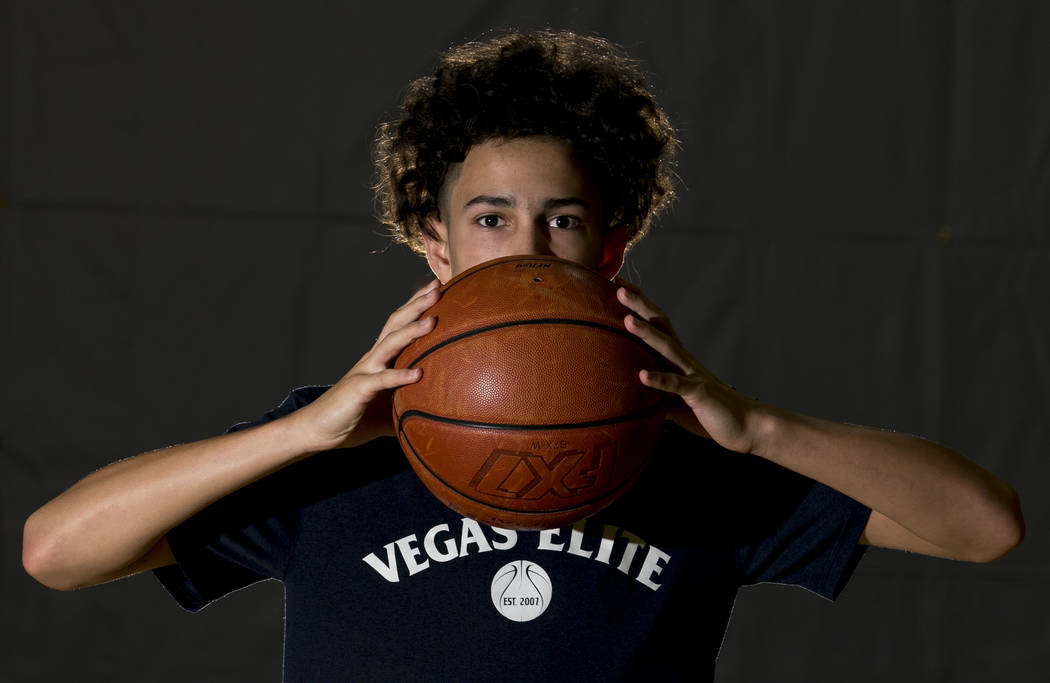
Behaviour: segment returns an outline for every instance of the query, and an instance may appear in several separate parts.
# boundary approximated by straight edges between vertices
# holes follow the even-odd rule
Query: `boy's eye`
[[[477,223],[483,227],[488,228],[493,228],[500,227],[504,224],[503,220],[500,216],[493,214],[489,214],[478,217]]]
[[[548,224],[549,227],[560,229],[575,229],[580,223],[580,219],[574,216],[568,215],[558,215],[549,219]]]

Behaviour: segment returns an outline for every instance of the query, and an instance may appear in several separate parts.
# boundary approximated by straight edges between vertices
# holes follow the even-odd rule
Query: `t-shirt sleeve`
[[[870,509],[833,489],[757,456],[730,452],[712,440],[695,436],[668,422],[655,449],[660,467],[649,467],[633,488],[643,497],[680,502],[682,512],[670,519],[661,516],[656,505],[646,518],[643,536],[651,542],[657,533],[690,537],[699,548],[717,548],[733,581],[740,586],[767,582],[800,586],[831,600],[841,592],[866,549],[857,543],[870,515]]]
[[[772,495],[772,513],[767,520],[769,533],[735,548],[735,560],[744,585],[768,582],[800,586],[831,600],[835,599],[845,586],[864,553],[865,547],[858,542],[870,514],[870,509],[845,495],[822,484],[778,467],[779,472],[772,478],[778,487],[777,494]]]
[[[228,495],[169,531],[166,536],[177,564],[153,570],[154,574],[182,607],[193,612],[199,611],[213,601],[239,589],[269,578],[282,579],[294,553],[299,523],[299,514],[290,500],[290,480],[297,468],[293,465]],[[305,387],[294,391],[276,408],[254,422],[244,422],[231,427],[228,432],[237,431],[266,423],[288,414],[310,402],[325,391],[328,387]]]

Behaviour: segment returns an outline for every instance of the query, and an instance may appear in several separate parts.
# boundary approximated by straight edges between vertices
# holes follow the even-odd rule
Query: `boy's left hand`
[[[727,449],[747,453],[754,452],[757,445],[756,426],[762,405],[756,400],[743,395],[719,379],[699,363],[682,344],[665,313],[632,284],[618,277],[615,282],[621,286],[617,293],[617,299],[635,313],[625,317],[626,328],[655,350],[681,372],[668,372],[651,369],[642,370],[638,377],[647,386],[678,395],[681,399],[669,414],[669,418],[693,433],[713,439]]]
[[[727,449],[754,454],[833,488],[873,510],[858,542],[960,560],[987,562],[999,557],[1017,545],[1024,536],[1024,523],[1018,495],[1007,483],[947,447],[909,435],[842,424],[777,409],[742,395],[709,372],[683,347],[666,315],[633,285],[618,279],[617,299],[636,314],[625,318],[625,327],[665,358],[678,372],[643,370],[638,373],[644,385],[680,396],[677,408],[668,416],[695,434],[708,435]]]

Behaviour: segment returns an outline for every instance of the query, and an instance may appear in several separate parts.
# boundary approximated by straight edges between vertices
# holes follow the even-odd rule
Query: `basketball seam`
[[[414,359],[406,368],[412,368],[425,357],[444,347],[475,335],[500,329],[518,326],[549,324],[575,325],[593,328],[615,333],[630,340],[648,352],[657,364],[652,349],[639,338],[624,330],[601,323],[590,321],[567,318],[540,318],[538,319],[509,321],[472,329],[449,338],[429,348]]]
[[[471,421],[437,415],[416,409],[410,409],[398,415],[398,429],[403,432],[403,423],[410,418],[418,418],[470,428],[511,431],[533,431],[579,429],[611,425],[638,419],[643,419],[650,416],[664,407],[665,400],[662,396],[652,405],[641,410],[608,418],[583,422],[556,424],[511,424],[480,422]]]

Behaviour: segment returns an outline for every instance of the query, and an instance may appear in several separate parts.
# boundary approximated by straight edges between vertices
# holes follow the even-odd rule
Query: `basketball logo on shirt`
[[[538,564],[525,560],[518,560],[505,565],[495,573],[491,586],[491,595],[494,606],[503,616],[513,621],[522,622],[533,620],[542,614],[548,607],[552,594],[552,586],[549,576]]]

